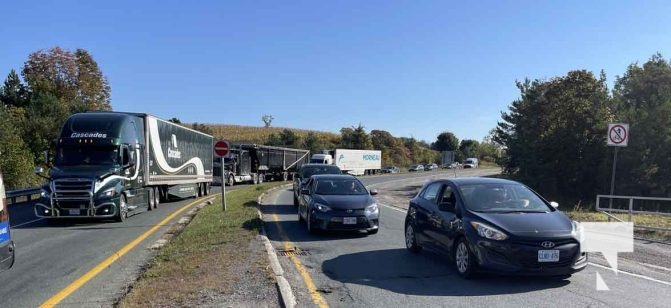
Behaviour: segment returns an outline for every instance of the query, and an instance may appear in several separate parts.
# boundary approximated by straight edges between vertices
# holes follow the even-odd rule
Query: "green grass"
[[[269,270],[267,257],[257,257],[250,259],[251,253],[250,244],[259,233],[263,223],[257,213],[257,198],[266,190],[285,183],[268,183],[263,185],[252,186],[227,193],[227,212],[222,211],[221,197],[217,197],[213,203],[201,209],[185,229],[160,250],[147,269],[133,286],[132,291],[119,302],[121,307],[172,306],[189,306],[197,302],[199,293],[206,292],[217,294],[229,294],[238,280],[245,279],[240,272],[240,268],[251,266],[251,270],[263,272]],[[272,278],[268,271],[268,279]]]

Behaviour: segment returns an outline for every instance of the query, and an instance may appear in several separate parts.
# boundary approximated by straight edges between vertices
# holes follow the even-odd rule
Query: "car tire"
[[[411,223],[406,223],[405,230],[405,236],[406,248],[410,251],[414,253],[419,253],[422,249],[422,247],[418,245],[416,238],[416,235],[414,225]]]
[[[458,274],[463,278],[467,279],[472,278],[475,272],[475,257],[471,251],[468,244],[464,238],[461,238],[457,243],[455,250],[455,257],[454,255],[455,264]]]

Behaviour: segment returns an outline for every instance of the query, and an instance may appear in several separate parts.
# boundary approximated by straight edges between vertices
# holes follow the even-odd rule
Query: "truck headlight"
[[[49,196],[50,195],[49,192],[44,189],[43,188],[40,192],[40,197],[45,198]]]
[[[499,230],[488,225],[478,222],[471,222],[471,226],[478,232],[478,235],[484,238],[500,241],[509,238],[506,234]]]
[[[109,189],[99,193],[98,196],[101,197],[111,197],[115,196],[116,192],[115,188],[111,188]]]

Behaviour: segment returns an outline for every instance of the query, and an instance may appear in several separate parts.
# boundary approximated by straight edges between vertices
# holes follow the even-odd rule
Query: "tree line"
[[[660,54],[656,54],[643,64],[634,63],[628,66],[623,76],[617,76],[611,91],[607,87],[605,74],[601,72],[598,76],[586,70],[575,70],[548,80],[527,80],[517,83],[520,95],[501,116],[493,135],[493,141],[506,149],[501,163],[506,173],[522,181],[551,198],[575,204],[592,203],[597,194],[609,194],[613,160],[613,148],[606,145],[608,123],[621,122],[630,124],[630,137],[628,147],[619,149],[614,193],[618,195],[653,196],[671,196],[671,80],[671,63],[663,58]]]
[[[102,73],[98,65],[88,51],[81,49],[70,51],[57,47],[46,50],[40,50],[30,54],[20,70],[21,77],[13,68],[8,74],[0,89],[0,152],[2,156],[0,163],[7,189],[12,189],[31,186],[41,183],[40,179],[32,173],[33,167],[45,164],[43,153],[57,137],[61,127],[67,117],[73,113],[91,110],[111,110],[110,100],[111,90],[108,80]]]

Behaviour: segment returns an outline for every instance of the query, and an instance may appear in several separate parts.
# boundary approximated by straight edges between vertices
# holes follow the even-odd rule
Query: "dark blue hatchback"
[[[513,274],[559,276],[565,277],[585,268],[587,264],[587,254],[581,251],[580,235],[582,231],[579,224],[571,220],[557,209],[557,204],[546,200],[529,188],[515,181],[487,178],[458,178],[437,180],[427,183],[417,195],[410,202],[405,222],[405,235],[406,247],[413,252],[418,252],[424,247],[447,252],[448,256],[455,261],[457,272],[463,277],[467,278],[477,271],[488,271]]]

